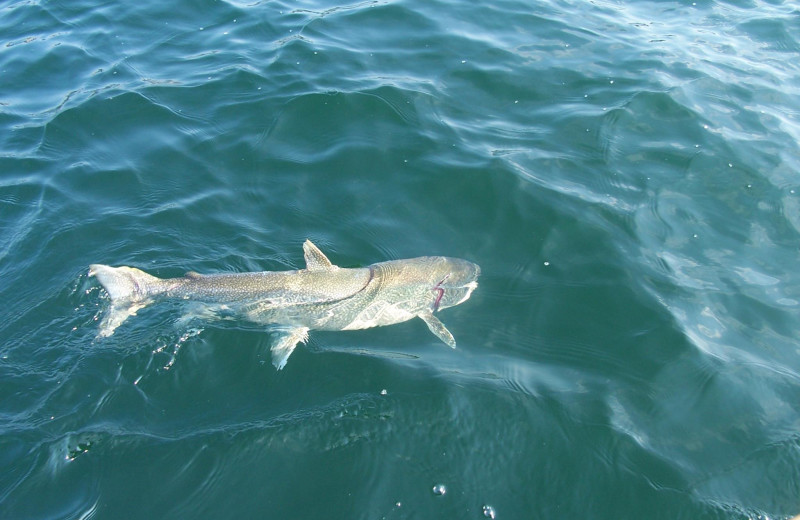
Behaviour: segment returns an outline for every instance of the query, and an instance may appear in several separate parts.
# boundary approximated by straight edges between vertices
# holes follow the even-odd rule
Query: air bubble
[[[492,506],[488,505],[484,505],[482,509],[483,509],[483,512],[484,516],[493,520],[496,518],[496,512],[494,508]]]
[[[441,484],[436,484],[432,489],[433,493],[436,495],[443,495],[446,493],[446,489],[445,485]]]

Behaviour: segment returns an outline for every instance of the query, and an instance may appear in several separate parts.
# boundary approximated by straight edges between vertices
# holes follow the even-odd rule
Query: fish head
[[[477,287],[477,279],[480,274],[480,267],[476,264],[459,258],[436,257],[429,280],[433,285],[430,290],[434,297],[431,307],[433,311],[455,306],[466,301]]]
[[[477,279],[480,274],[480,268],[477,264],[458,258],[431,256],[381,263],[384,284],[391,286],[404,303],[404,307],[413,312],[427,310],[433,312],[460,304],[467,300],[477,287]],[[415,309],[411,310],[412,305]]]

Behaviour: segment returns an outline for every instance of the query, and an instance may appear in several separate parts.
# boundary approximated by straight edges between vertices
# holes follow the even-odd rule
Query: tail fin
[[[95,276],[109,295],[111,299],[111,306],[101,323],[98,336],[107,337],[113,334],[116,328],[120,325],[130,316],[135,315],[137,311],[150,303],[151,297],[160,292],[160,284],[161,280],[138,269],[124,266],[116,268],[99,264],[92,264],[89,270],[89,276]]]

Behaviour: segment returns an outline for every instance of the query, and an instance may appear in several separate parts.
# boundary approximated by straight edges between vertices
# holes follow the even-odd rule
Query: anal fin
[[[271,348],[272,358],[272,363],[279,371],[285,366],[289,357],[299,342],[305,343],[308,338],[308,327],[294,327],[296,328],[282,329],[278,333],[274,343]]]
[[[426,324],[432,333],[438,337],[439,339],[452,348],[456,348],[456,343],[454,337],[442,322],[429,311],[426,311],[418,315]]]

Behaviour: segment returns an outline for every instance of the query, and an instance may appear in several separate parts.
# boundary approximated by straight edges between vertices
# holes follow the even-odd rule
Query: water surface
[[[0,384],[0,516],[11,518],[455,518],[740,519],[787,518],[800,511],[800,351],[798,347],[800,200],[800,12],[792,1],[372,1],[343,4],[322,1],[74,2],[7,3],[0,18]],[[86,271],[90,263],[135,266],[157,276],[301,268],[306,237],[345,268],[422,255],[449,255],[481,264],[480,286],[468,302],[439,314],[459,342],[456,351],[443,346],[419,320],[376,330],[315,333],[279,373],[270,364],[268,333],[233,324],[184,323],[170,306],[143,309],[106,340],[94,338],[108,298]]]

